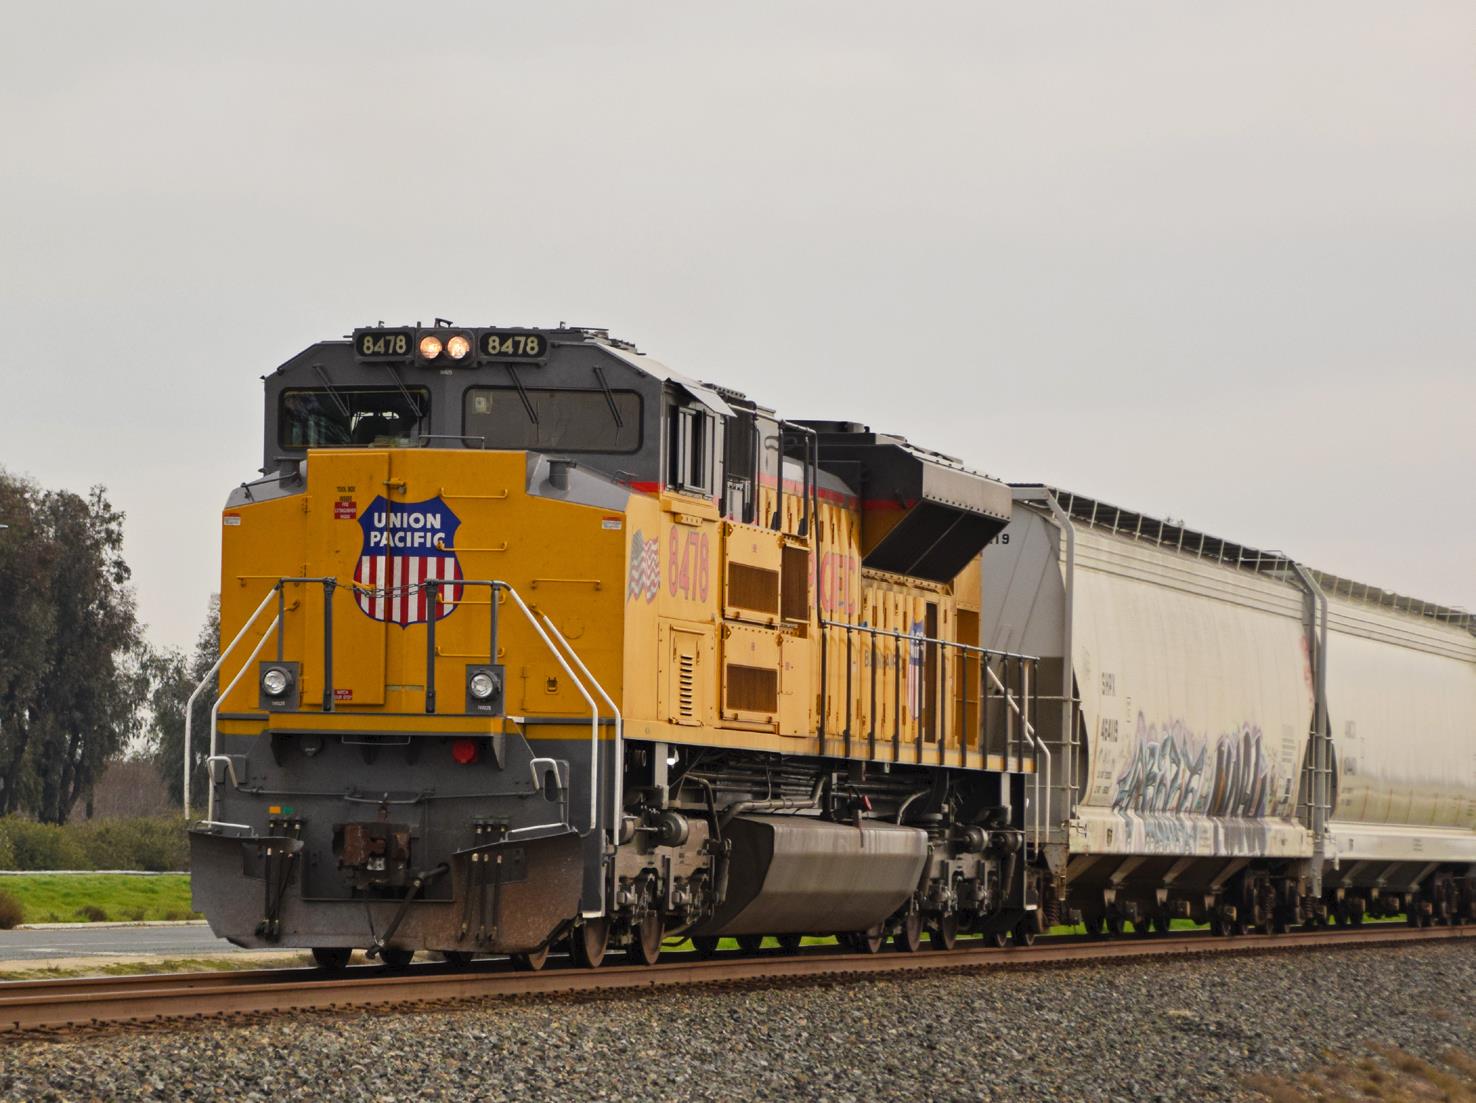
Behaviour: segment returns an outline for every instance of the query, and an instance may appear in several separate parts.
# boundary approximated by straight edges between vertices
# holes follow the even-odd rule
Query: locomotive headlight
[[[460,333],[449,338],[445,345],[445,351],[450,358],[458,361],[464,359],[471,351],[471,344],[467,337]]]
[[[433,360],[441,354],[443,347],[441,339],[433,334],[427,334],[420,339],[418,347],[420,356],[426,360]]]
[[[279,667],[270,667],[262,674],[261,685],[264,692],[268,697],[280,697],[285,694],[291,683],[291,677],[288,671]]]
[[[498,680],[489,672],[476,672],[469,680],[468,687],[472,696],[479,701],[485,701],[491,699],[499,690]]]

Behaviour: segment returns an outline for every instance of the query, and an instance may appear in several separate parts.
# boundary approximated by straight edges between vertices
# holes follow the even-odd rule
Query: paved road
[[[226,941],[215,937],[207,926],[202,925],[97,928],[79,924],[75,929],[20,930],[0,931],[0,961],[21,961],[54,958],[92,957],[101,955],[196,956],[234,951],[238,949]]]

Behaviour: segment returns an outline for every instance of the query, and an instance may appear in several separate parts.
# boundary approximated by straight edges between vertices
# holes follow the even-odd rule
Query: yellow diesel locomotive
[[[191,832],[194,901],[217,933],[240,945],[308,947],[323,966],[341,965],[357,947],[394,965],[431,950],[456,963],[496,952],[536,969],[553,950],[594,966],[614,947],[647,964],[676,935],[709,953],[725,935],[750,948],[769,935],[792,947],[805,935],[835,934],[858,950],[952,944],[962,929],[1030,941],[1058,908],[1064,849],[1040,827],[1052,782],[1041,717],[1060,704],[1041,692],[1033,658],[980,648],[979,555],[1011,520],[1011,489],[946,457],[846,421],[791,422],[738,392],[681,375],[600,329],[433,328],[373,326],[308,348],[265,379],[264,475],[232,492],[222,516],[221,659],[211,730],[198,733],[209,804]]]

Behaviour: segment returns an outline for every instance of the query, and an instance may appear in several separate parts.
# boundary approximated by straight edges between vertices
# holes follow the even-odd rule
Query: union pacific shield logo
[[[357,517],[363,532],[363,547],[354,574],[356,600],[363,611],[373,619],[405,626],[429,620],[430,598],[425,585],[428,579],[454,584],[464,577],[454,549],[454,537],[460,521],[439,497],[411,503],[390,503],[380,495]],[[456,585],[439,586],[439,619],[451,614],[461,598],[463,587]]]

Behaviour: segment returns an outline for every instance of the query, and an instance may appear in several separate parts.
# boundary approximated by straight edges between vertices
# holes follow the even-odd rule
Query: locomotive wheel
[[[656,963],[660,955],[664,931],[662,917],[654,911],[648,911],[633,930],[633,939],[627,951],[632,963],[649,966]]]
[[[738,935],[736,939],[741,952],[750,955],[757,954],[761,948],[765,936],[752,934]]]
[[[548,959],[550,952],[549,944],[536,950],[513,954],[511,958],[514,969],[518,971],[533,972],[542,970]]]
[[[703,959],[710,959],[716,952],[720,941],[719,936],[707,935],[709,936],[692,936],[690,940],[697,955]]]
[[[905,918],[894,936],[893,941],[894,948],[902,952],[915,952],[920,948],[923,928],[923,921],[920,913],[912,912]]]
[[[576,964],[585,968],[596,968],[601,965],[607,953],[610,929],[610,920],[606,917],[586,919],[571,934],[571,951]]]
[[[956,945],[959,926],[959,921],[957,913],[950,912],[940,916],[936,924],[929,931],[929,939],[930,947],[937,950],[952,950]]]
[[[390,947],[385,947],[380,952],[379,956],[385,966],[391,969],[402,969],[408,967],[414,956],[414,951],[409,949]]]
[[[341,970],[347,966],[352,954],[352,949],[344,947],[321,948],[317,947],[310,950],[315,963],[319,968],[334,971]]]
[[[1023,920],[1011,931],[1011,937],[1014,944],[1019,947],[1029,947],[1035,945],[1037,933],[1028,921]]]
[[[801,947],[803,935],[799,933],[787,933],[776,936],[781,952],[788,954],[796,954]]]
[[[467,951],[442,951],[441,955],[446,965],[456,969],[466,969],[471,965],[473,958],[472,952]]]

